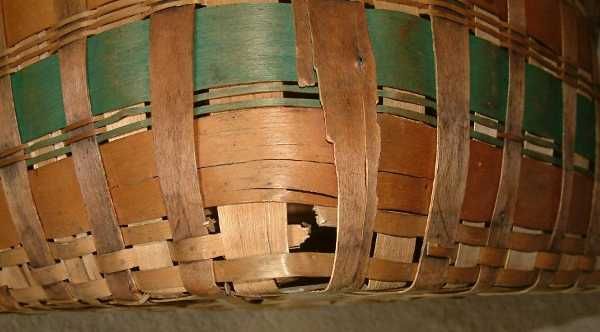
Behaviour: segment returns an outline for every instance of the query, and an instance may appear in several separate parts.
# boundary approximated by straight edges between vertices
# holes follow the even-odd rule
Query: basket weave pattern
[[[208,308],[230,308],[257,304],[280,306],[362,301],[382,301],[408,297],[594,290],[600,283],[600,203],[596,60],[592,31],[578,1],[522,0],[394,0],[358,2],[339,0],[246,1],[224,0],[88,0],[70,1],[4,0],[0,2],[0,296],[0,312],[173,303]]]

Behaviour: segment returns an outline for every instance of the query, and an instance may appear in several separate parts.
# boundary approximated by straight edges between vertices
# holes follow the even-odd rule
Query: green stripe
[[[35,143],[26,148],[25,151],[26,153],[30,153],[37,150],[41,149],[45,147],[60,143],[68,139],[69,138],[69,134],[60,134],[60,135],[45,139]]]
[[[477,132],[472,129],[470,131],[470,137],[477,140],[481,141],[485,143],[499,147],[503,147],[503,145],[504,141],[495,137],[490,136],[479,132]]]
[[[500,121],[505,121],[508,95],[508,54],[506,49],[497,46],[483,39],[470,35],[470,62],[471,110]]]
[[[524,112],[523,129],[536,135],[553,139],[559,146],[562,138],[562,111],[563,107],[562,86],[562,82],[543,70],[533,65],[527,64],[526,69],[525,111]]]
[[[139,108],[125,109],[105,119],[96,122],[94,125],[95,128],[101,128],[117,122],[121,120],[126,117],[141,114],[150,113],[150,108],[146,107],[141,107]],[[66,141],[70,137],[70,133],[64,133],[57,136],[42,140],[33,144],[26,148],[25,152],[30,153],[36,151],[45,147],[60,143]]]
[[[149,100],[149,25],[148,20],[143,20],[101,33],[88,39],[87,52],[88,81],[92,112],[95,115],[129,106]]]
[[[266,99],[256,99],[230,103],[207,105],[194,108],[194,115],[198,116],[206,114],[235,110],[263,107],[277,107],[275,106],[297,107],[320,108],[321,106],[320,101],[315,99],[284,98],[270,98]]]
[[[193,110],[195,115],[202,115],[212,113],[252,108],[281,106],[286,107],[300,107],[321,108],[320,100],[316,99],[288,98],[268,98],[266,99],[256,99],[230,103],[207,105],[197,107]],[[109,139],[132,131],[151,126],[151,117],[144,120],[123,126],[98,135],[98,142],[101,143]],[[99,121],[94,124],[96,128],[104,127],[113,123],[117,122],[126,117],[146,113],[150,113],[150,107],[141,107],[139,108],[125,109],[105,119]],[[62,135],[45,140],[34,145],[27,149],[28,152],[34,151],[41,148],[62,142],[69,138],[69,134],[62,134]],[[48,153],[48,157],[42,160],[37,156],[34,163],[36,163],[56,156]]]
[[[596,140],[596,123],[594,103],[588,98],[578,94],[577,101],[576,130],[575,139],[575,152],[585,157],[589,160],[593,162],[595,161]]]
[[[559,145],[554,142],[549,142],[545,140],[538,138],[540,137],[532,136],[531,134],[525,133],[524,138],[527,141],[538,146],[546,148],[550,148],[556,150],[560,150],[560,145]]]
[[[196,90],[239,84],[269,81],[297,81],[296,68],[295,39],[291,6],[287,4],[242,4],[203,8],[196,11],[196,20],[194,58],[194,82]]]
[[[495,121],[477,114],[470,113],[469,118],[470,116],[470,121],[472,121],[487,127],[490,128],[499,130],[500,128],[499,123],[495,122]]]
[[[435,76],[435,66],[431,25],[429,21],[419,17],[399,12],[383,10],[367,10],[367,17],[369,33],[376,62],[377,79],[378,85],[409,91],[434,98],[436,93]]]
[[[71,152],[71,149],[68,145],[67,147],[63,147],[40,155],[30,159],[26,160],[26,164],[28,167],[47,160],[66,154]]]
[[[107,141],[112,138],[126,134],[142,128],[148,128],[151,124],[151,119],[147,119],[140,121],[123,126],[98,135],[97,136],[97,143],[102,143]],[[70,146],[66,146],[37,156],[27,160],[26,162],[27,166],[30,166],[71,152]]]
[[[61,87],[59,60],[57,55],[53,55],[27,67],[11,76],[12,89],[16,116],[22,142],[27,142],[58,130],[66,126]]]
[[[194,99],[195,102],[205,101],[207,100],[221,98],[238,96],[257,93],[278,92],[287,92],[309,94],[319,94],[317,87],[306,87],[302,88],[294,85],[283,85],[279,82],[274,82],[272,83],[262,84],[258,86],[253,85],[251,86],[236,86],[214,90],[208,92],[197,94]]]

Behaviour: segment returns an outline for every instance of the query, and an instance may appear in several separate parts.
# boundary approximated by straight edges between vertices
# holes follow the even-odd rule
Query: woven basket
[[[7,311],[100,307],[118,305],[155,306],[169,302],[198,307],[283,306],[389,300],[406,297],[594,290],[600,283],[600,204],[596,64],[594,32],[579,1],[535,0],[377,0],[358,2],[339,0],[246,1],[242,0],[1,0],[0,31],[0,310]]]

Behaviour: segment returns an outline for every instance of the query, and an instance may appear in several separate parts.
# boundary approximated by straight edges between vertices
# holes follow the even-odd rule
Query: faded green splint
[[[470,38],[470,64],[471,110],[500,121],[505,121],[507,104],[508,90],[508,53],[506,49],[497,46],[481,38],[471,35]]]
[[[47,58],[29,66],[11,75],[11,79],[15,110],[19,129],[22,142],[27,142],[58,130],[66,126],[61,87],[59,60],[57,55],[53,55]]]
[[[293,24],[292,10],[289,4],[273,4],[243,4],[203,8],[196,11],[196,20],[194,58],[194,82],[196,90],[239,84],[270,81],[297,81],[296,65],[295,34]]]
[[[378,85],[404,90],[435,98],[436,93],[435,72],[435,63],[433,49],[432,31],[430,21],[404,13],[384,10],[367,10],[367,17],[369,33],[376,62],[377,79]]]
[[[578,94],[577,101],[576,130],[575,137],[575,152],[583,156],[591,161],[595,161],[596,135],[596,123],[594,103],[588,98]]]
[[[101,33],[88,39],[87,54],[88,81],[92,111],[94,115],[100,114],[149,100],[149,20],[143,20]]]
[[[560,145],[562,141],[562,115],[563,107],[562,82],[543,70],[527,63],[526,68],[525,108],[524,112],[523,129],[526,131],[539,136],[553,139],[556,145]]]

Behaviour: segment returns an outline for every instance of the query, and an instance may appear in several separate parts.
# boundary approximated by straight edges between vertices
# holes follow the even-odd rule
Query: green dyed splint
[[[553,139],[556,145],[560,145],[562,141],[562,117],[563,107],[562,82],[543,70],[527,63],[526,70],[525,106],[523,124],[523,129],[526,131],[542,137]]]
[[[88,81],[92,113],[96,115],[129,106],[149,100],[149,20],[143,20],[101,33],[88,39],[87,52]]]
[[[195,90],[199,90],[216,87],[257,82],[274,81],[297,81],[296,64],[295,36],[291,6],[287,4],[244,4],[204,8],[196,11],[196,20],[194,58],[194,78]]]
[[[197,101],[223,94],[247,93],[255,90],[262,91],[265,87],[247,87],[235,85],[263,82],[297,81],[295,38],[292,9],[289,4],[239,4],[226,6],[203,8],[196,11],[194,61],[194,82],[196,90],[230,86],[233,91],[214,91],[196,95]],[[94,115],[149,101],[149,20],[142,20],[88,38],[88,79],[92,109]],[[431,25],[428,20],[399,12],[368,9],[366,13],[376,64],[378,85],[409,91],[429,97],[421,102],[435,109],[435,65]],[[58,59],[55,55],[12,75],[15,104],[22,139],[26,142],[62,128],[66,125],[63,110]],[[508,82],[508,51],[471,35],[471,110],[503,122],[506,114]],[[562,82],[536,67],[528,65],[526,71],[526,106],[523,129],[536,135],[552,138],[560,145],[562,132]],[[580,95],[578,105],[578,123],[576,151],[590,159],[594,156],[593,104]],[[286,99],[282,101],[251,102],[253,106],[268,104],[318,107],[318,101],[311,101]],[[242,105],[206,105],[195,109],[196,114],[235,109]],[[308,89],[277,85],[266,90],[317,93],[315,88]]]
[[[268,83],[259,85],[243,86],[234,86],[217,90],[213,90],[195,95],[194,100],[196,102],[206,101],[210,99],[232,97],[249,94],[256,93],[283,92],[301,93],[317,95],[319,90],[315,87],[300,87],[296,85],[283,85],[278,82],[273,83]]]
[[[22,142],[27,142],[56,131],[66,126],[66,121],[65,117],[61,87],[59,61],[57,55],[53,55],[47,58],[29,66],[11,75],[11,79],[15,110]]]
[[[266,107],[296,107],[317,108],[321,107],[320,101],[315,99],[289,98],[268,98],[264,99],[255,99],[236,102],[199,106],[194,109],[194,115],[197,116],[213,113],[253,108]]]
[[[470,35],[470,82],[471,110],[500,121],[505,121],[506,115],[508,91],[508,54],[507,50],[499,47],[483,39]]]
[[[576,130],[575,137],[575,152],[583,156],[593,162],[595,160],[596,138],[596,123],[594,103],[586,97],[578,94],[577,101]]]
[[[436,96],[435,65],[431,25],[428,20],[399,12],[380,10],[367,10],[367,17],[369,32],[376,63],[377,79],[378,85],[412,92],[432,98]]]
[[[70,146],[66,146],[40,155],[26,161],[26,165],[29,167],[41,162],[64,155],[71,152],[71,148]]]

